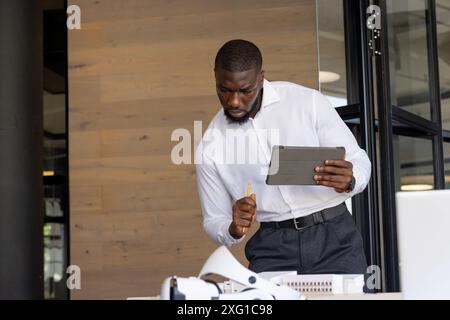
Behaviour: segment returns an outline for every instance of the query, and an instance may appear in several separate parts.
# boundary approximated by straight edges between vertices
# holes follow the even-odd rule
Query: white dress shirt
[[[352,133],[326,98],[318,91],[288,82],[270,82],[264,79],[262,105],[255,117],[242,124],[229,122],[222,109],[215,115],[196,150],[196,169],[198,188],[203,216],[203,225],[208,235],[220,244],[231,245],[238,243],[244,238],[234,239],[229,233],[228,229],[232,220],[232,206],[234,202],[246,196],[248,183],[251,183],[251,192],[256,195],[257,210],[256,217],[259,222],[286,220],[303,216],[340,204],[350,197],[364,190],[370,178],[371,172],[371,164],[365,151],[359,147]],[[321,147],[331,147],[344,146],[346,151],[345,160],[353,163],[353,173],[357,184],[351,193],[337,193],[333,188],[315,185],[309,186],[286,186],[266,185],[265,181],[268,170],[273,145]],[[241,136],[246,136],[251,143],[236,143]]]

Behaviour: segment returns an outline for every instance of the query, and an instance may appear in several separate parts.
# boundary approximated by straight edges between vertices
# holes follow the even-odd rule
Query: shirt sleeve
[[[345,159],[353,164],[353,175],[356,181],[355,188],[348,194],[351,196],[360,193],[366,188],[371,176],[371,163],[365,151],[360,148],[353,134],[328,100],[319,91],[314,91],[314,111],[315,123],[320,145],[326,147],[333,147],[344,146],[346,151]]]
[[[231,197],[217,172],[215,165],[211,163],[206,163],[203,158],[202,163],[196,164],[196,172],[198,191],[200,199],[203,217],[203,226],[206,232],[212,239],[220,244],[228,246],[234,245],[242,241],[245,236],[238,239],[233,238],[229,232],[229,227],[232,222],[232,201]]]

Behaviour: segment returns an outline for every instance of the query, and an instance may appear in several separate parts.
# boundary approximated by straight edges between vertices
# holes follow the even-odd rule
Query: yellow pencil
[[[251,193],[251,186],[250,182],[248,182],[247,191],[247,195],[245,196],[250,197]],[[248,229],[247,227],[242,227],[243,234],[244,233],[246,233]]]

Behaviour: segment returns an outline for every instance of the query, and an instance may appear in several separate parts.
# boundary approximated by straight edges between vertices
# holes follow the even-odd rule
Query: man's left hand
[[[343,160],[326,160],[324,166],[318,166],[314,169],[317,173],[321,173],[323,175],[315,175],[314,178],[317,184],[334,188],[336,192],[340,193],[347,192],[353,176],[353,166],[351,162]]]

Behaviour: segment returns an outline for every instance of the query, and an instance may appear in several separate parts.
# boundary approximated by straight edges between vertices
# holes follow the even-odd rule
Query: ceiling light
[[[433,185],[427,184],[408,184],[406,185],[402,185],[401,188],[402,191],[420,191],[431,190],[433,189]]]
[[[319,81],[321,84],[330,83],[337,81],[342,77],[338,74],[333,72],[325,71],[320,71],[319,74]]]

